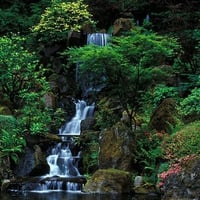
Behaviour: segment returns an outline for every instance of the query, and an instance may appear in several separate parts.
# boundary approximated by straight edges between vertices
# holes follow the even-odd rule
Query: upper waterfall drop
[[[108,42],[108,40],[110,36],[110,34],[104,33],[90,33],[92,34],[88,34],[87,37],[87,44],[94,44],[100,46],[106,46]]]

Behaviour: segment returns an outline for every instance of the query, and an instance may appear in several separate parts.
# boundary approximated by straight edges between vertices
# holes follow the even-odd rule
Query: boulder
[[[114,169],[99,169],[93,174],[90,180],[89,179],[84,188],[85,193],[86,192],[93,193],[114,193],[118,194],[125,193],[130,193],[131,191],[131,174],[128,172],[120,170]]]
[[[34,157],[35,164],[33,168],[28,175],[31,176],[40,176],[48,174],[50,170],[50,166],[48,164],[46,160],[46,158],[39,145],[35,145],[34,148],[35,148]]]
[[[149,125],[150,128],[155,129],[158,131],[172,132],[171,131],[171,126],[175,126],[176,125],[178,116],[176,108],[176,101],[171,98],[167,98],[163,100],[157,108],[151,117]]]
[[[174,199],[199,199],[200,195],[200,160],[198,160],[196,161],[191,163],[186,169],[179,173],[170,175],[164,182],[163,188],[163,192],[164,194],[162,198],[163,200]]]
[[[46,107],[51,108],[55,108],[55,97],[53,93],[51,92],[47,93],[46,93],[43,98],[44,98],[44,103]]]
[[[122,31],[130,31],[133,27],[133,22],[131,18],[119,18],[115,20],[113,28],[113,35],[117,35]]]
[[[135,147],[134,134],[121,122],[119,122],[110,129],[105,130],[101,132],[100,136],[100,142],[99,163],[99,167],[103,169],[109,168],[113,168],[127,171],[131,171],[132,170],[134,161],[133,154]]]

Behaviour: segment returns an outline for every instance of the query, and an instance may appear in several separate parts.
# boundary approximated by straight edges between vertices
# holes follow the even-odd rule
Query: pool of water
[[[0,200],[160,200],[160,197],[152,195],[145,196],[143,195],[119,195],[113,194],[107,195],[93,194],[79,193],[59,192],[37,193],[29,192],[27,193],[0,193]]]

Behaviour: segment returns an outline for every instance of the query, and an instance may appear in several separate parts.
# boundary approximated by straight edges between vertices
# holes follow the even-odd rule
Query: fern
[[[16,131],[9,132],[3,129],[0,131],[2,132],[0,140],[0,153],[1,151],[0,157],[9,157],[15,162],[19,161],[18,160],[18,153],[21,153],[23,151],[23,147],[27,144],[26,143],[23,137],[19,137]]]

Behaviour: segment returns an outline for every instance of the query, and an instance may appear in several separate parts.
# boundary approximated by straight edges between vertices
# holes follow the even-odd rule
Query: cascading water
[[[75,115],[70,122],[66,123],[64,126],[59,129],[59,134],[62,135],[80,135],[81,129],[80,125],[82,120],[86,119],[87,117],[91,117],[93,115],[94,107],[95,107],[94,104],[93,104],[89,106],[87,104],[84,100],[77,100],[79,101],[75,103],[76,107],[76,111]]]
[[[58,135],[62,138],[62,142],[57,144],[51,150],[51,154],[47,157],[47,161],[50,167],[50,173],[46,177],[45,181],[38,186],[37,190],[41,191],[48,190],[56,190],[77,191],[82,189],[82,185],[85,179],[81,175],[78,169],[78,161],[80,160],[80,156],[81,152],[80,152],[75,156],[73,156],[70,146],[72,145],[74,141],[73,137],[81,134],[81,121],[87,118],[92,116],[94,111],[95,105],[87,105],[86,101],[82,100],[78,100],[75,104],[76,108],[76,112],[73,118],[68,122],[63,125],[59,130]],[[87,40],[87,44],[93,44],[101,46],[106,46],[109,35],[102,33],[94,33],[88,35]]]
[[[45,184],[40,184],[37,189],[37,190],[41,191],[46,190],[59,190],[74,191],[78,191],[82,189],[83,175],[82,177],[78,169],[78,162],[80,158],[81,151],[75,156],[73,157],[70,146],[74,143],[73,136],[80,135],[81,131],[81,121],[87,118],[92,116],[94,111],[94,104],[88,106],[84,100],[80,100],[75,103],[76,107],[76,112],[74,117],[62,127],[59,129],[59,133],[58,135],[62,138],[62,142],[54,146],[51,150],[51,154],[47,157],[47,161],[50,167],[50,173],[45,177],[50,178],[43,183]]]
[[[100,46],[106,46],[108,41],[108,39],[110,36],[109,34],[103,33],[91,33],[93,34],[88,34],[87,37],[87,44],[94,44]]]

